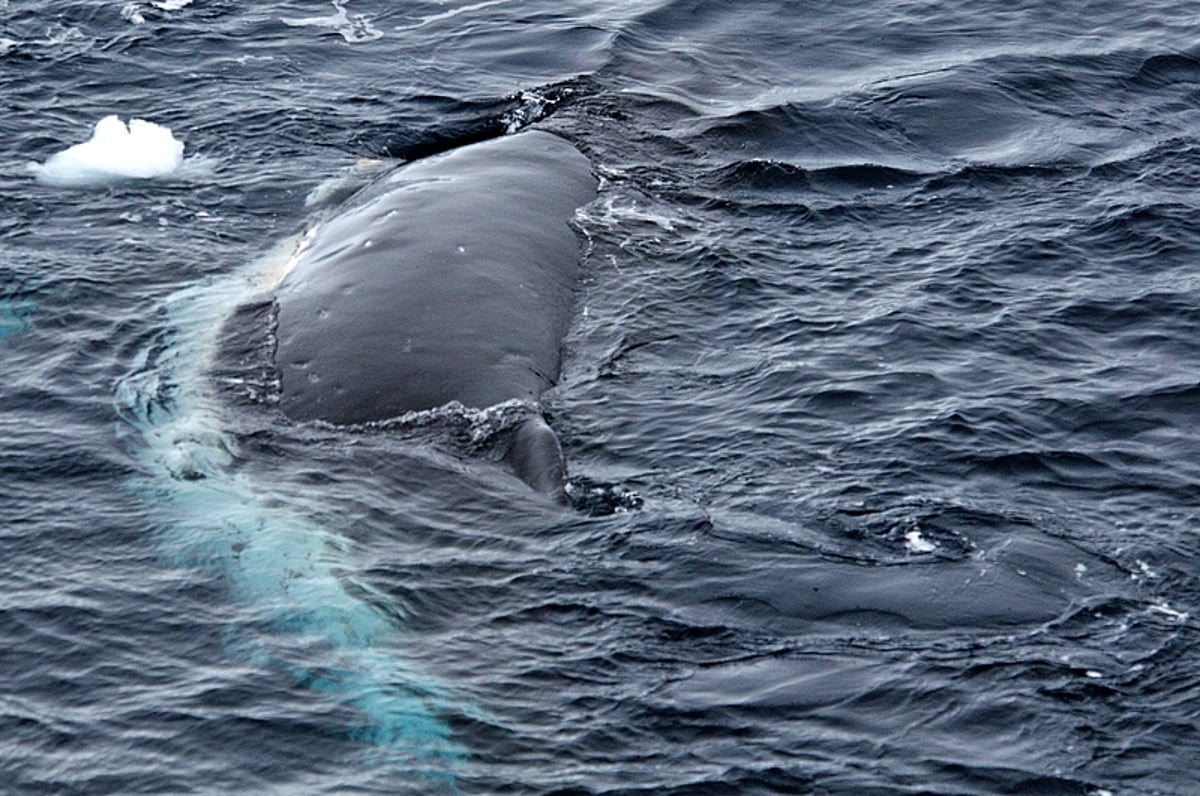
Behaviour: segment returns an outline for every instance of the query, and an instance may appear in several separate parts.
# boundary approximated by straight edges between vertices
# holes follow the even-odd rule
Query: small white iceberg
[[[40,183],[62,187],[88,187],[130,180],[155,178],[170,175],[183,164],[184,145],[174,137],[168,128],[145,120],[132,119],[127,126],[116,114],[102,118],[96,125],[92,138],[53,155],[44,164],[30,163],[29,169]]]
[[[919,530],[914,529],[905,534],[905,540],[906,546],[909,552],[915,554],[922,554],[933,553],[938,549],[936,544],[930,541],[923,536]]]

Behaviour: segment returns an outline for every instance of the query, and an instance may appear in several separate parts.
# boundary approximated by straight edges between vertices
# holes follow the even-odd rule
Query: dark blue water
[[[0,202],[0,792],[16,794],[451,793],[1189,794],[1200,791],[1200,579],[1200,52],[1192,3],[412,2],[116,3],[0,1]],[[577,499],[609,514],[546,508],[468,449],[490,418],[464,415],[375,432],[294,426],[250,405],[270,378],[223,353],[245,341],[221,323],[264,285],[316,213],[305,198],[366,158],[411,158],[530,126],[561,133],[589,156],[602,180],[601,196],[577,219],[587,250],[563,381],[544,403],[565,445]],[[110,112],[166,124],[204,166],[164,180],[76,191],[37,184],[26,166],[83,139]]]

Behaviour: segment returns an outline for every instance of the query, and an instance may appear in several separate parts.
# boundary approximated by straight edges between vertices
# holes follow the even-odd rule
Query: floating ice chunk
[[[937,550],[936,544],[928,540],[921,534],[919,530],[911,530],[905,534],[905,540],[907,549],[912,553],[919,554],[931,553]]]
[[[50,157],[44,164],[30,163],[29,168],[41,183],[63,187],[82,187],[100,185],[132,179],[145,179],[166,176],[177,170],[183,161],[183,143],[175,139],[168,128],[140,119],[132,119],[128,126],[114,114],[99,120],[90,140],[73,146]]]

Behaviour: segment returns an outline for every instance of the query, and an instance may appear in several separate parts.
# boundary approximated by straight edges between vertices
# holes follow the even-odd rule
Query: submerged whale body
[[[569,326],[580,257],[579,242],[569,223],[577,208],[594,199],[598,187],[588,160],[566,140],[542,131],[528,131],[462,148],[403,166],[369,187],[318,228],[275,293],[278,310],[275,364],[281,379],[280,407],[292,419],[352,424],[383,420],[456,402],[482,409],[514,399],[533,402],[558,380],[562,340]],[[506,459],[516,474],[535,489],[562,500],[565,470],[557,438],[538,414],[516,430]]]

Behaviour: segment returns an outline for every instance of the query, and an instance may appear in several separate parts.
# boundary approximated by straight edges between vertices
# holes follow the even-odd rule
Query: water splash
[[[351,738],[371,744],[373,757],[445,785],[464,755],[439,715],[448,701],[439,685],[403,659],[401,635],[382,595],[350,576],[347,538],[312,519],[320,512],[304,495],[265,485],[237,465],[238,443],[222,424],[223,408],[212,390],[207,374],[217,349],[220,323],[242,299],[272,286],[285,259],[277,256],[237,276],[183,289],[168,299],[162,309],[168,327],[140,351],[130,372],[117,386],[117,408],[130,428],[141,473],[133,487],[160,525],[159,548],[173,566],[197,568],[220,575],[259,633],[241,633],[227,645],[233,653],[256,664],[288,672],[312,691],[357,710],[362,725],[346,729]],[[321,666],[312,666],[312,654],[294,654],[297,647],[318,647]]]

